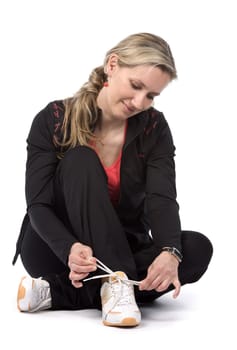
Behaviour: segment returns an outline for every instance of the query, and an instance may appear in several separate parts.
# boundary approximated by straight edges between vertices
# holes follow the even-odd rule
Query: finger
[[[170,284],[170,281],[168,280],[166,280],[164,281],[158,285],[159,286],[154,289],[159,292],[165,291],[169,286]]]
[[[76,288],[81,288],[83,285],[84,284],[80,281],[74,280],[73,282],[72,280],[72,285]]]
[[[88,259],[83,258],[79,256],[78,256],[73,259],[71,259],[71,264],[72,262],[78,264],[76,265],[87,266],[91,266],[96,267],[96,259],[92,257]]]
[[[71,271],[78,273],[87,273],[91,272],[96,271],[97,267],[94,265],[81,265],[83,266],[76,264],[78,263],[70,263],[69,267]]]
[[[152,290],[157,288],[162,282],[162,277],[160,276],[157,277],[149,276],[142,280],[141,283],[139,285],[139,289],[142,290]]]
[[[97,267],[95,263],[93,263],[88,260],[81,260],[77,262],[74,263],[77,263],[75,264],[84,268],[91,268],[95,270],[96,270]]]
[[[73,271],[71,271],[69,275],[69,279],[72,281],[78,281],[82,280],[88,276],[90,274],[88,273],[79,273],[81,274],[76,273]]]
[[[175,280],[173,283],[173,284],[175,288],[173,295],[173,298],[177,298],[180,293],[181,288],[181,284],[180,284],[179,280]]]
[[[91,256],[88,260],[94,265],[96,265],[97,261],[95,257]]]
[[[152,288],[152,283],[153,281],[149,278],[145,278],[147,279],[142,280],[139,285],[139,290],[151,290]]]
[[[78,244],[77,246],[74,246],[70,254],[69,255],[69,259],[68,263],[69,265],[72,261],[73,262],[83,265],[85,264],[86,265],[91,264],[96,265],[96,259],[93,255],[92,249],[90,247],[82,245],[83,244]],[[78,245],[79,245],[79,249],[78,246]],[[79,262],[81,263],[78,263]]]
[[[86,247],[84,248],[83,248],[79,254],[83,259],[90,260],[93,256],[93,254],[91,248],[87,247]]]
[[[77,265],[85,266],[92,265],[96,265],[93,262],[88,259],[83,258],[80,256],[75,256],[71,257],[69,261],[69,265],[73,263],[75,263]]]
[[[139,289],[140,291],[145,290],[150,290],[151,288],[152,281],[151,279],[147,277],[148,278],[146,278],[140,282],[139,287]]]

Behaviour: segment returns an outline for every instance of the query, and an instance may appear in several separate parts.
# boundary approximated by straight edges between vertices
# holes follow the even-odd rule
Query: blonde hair
[[[105,72],[105,68],[111,54],[116,54],[118,57],[118,63],[120,67],[134,67],[140,65],[151,65],[157,67],[170,74],[171,80],[177,78],[177,74],[174,59],[169,46],[165,40],[158,36],[148,33],[139,33],[131,35],[120,41],[117,45],[107,52],[104,60],[104,64],[94,69],[91,73],[88,80],[73,97],[64,100],[65,112],[63,126],[62,125],[63,136],[62,140],[59,144],[63,147],[72,148],[78,145],[89,145],[90,141],[94,139],[93,131],[100,116],[100,111],[97,106],[97,96],[107,78]]]

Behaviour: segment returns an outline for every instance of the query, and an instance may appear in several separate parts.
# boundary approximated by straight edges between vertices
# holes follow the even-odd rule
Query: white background
[[[95,347],[108,349],[129,347],[128,342],[137,349],[149,348],[176,349],[225,348],[229,350],[236,349],[235,329],[236,303],[236,160],[236,64],[237,60],[236,39],[237,28],[234,1],[206,0],[202,1],[182,0],[111,1],[35,0],[2,0],[0,6],[0,45],[1,147],[1,261],[1,326],[0,348],[9,349],[16,345],[18,349],[67,348]],[[133,33],[143,31],[156,33],[168,41],[175,57],[179,79],[171,84],[156,101],[156,107],[163,111],[170,125],[177,150],[176,162],[178,198],[183,229],[197,230],[204,233],[212,240],[214,247],[214,256],[207,273],[198,283],[183,287],[180,297],[175,301],[168,295],[159,300],[154,306],[143,309],[143,320],[141,326],[134,329],[115,329],[102,326],[99,311],[47,312],[32,315],[19,313],[16,308],[15,300],[19,279],[24,272],[19,259],[15,267],[10,266],[16,240],[25,211],[24,180],[26,153],[26,138],[33,118],[37,112],[52,100],[71,96],[87,79],[92,69],[102,64],[105,52],[126,36]]]

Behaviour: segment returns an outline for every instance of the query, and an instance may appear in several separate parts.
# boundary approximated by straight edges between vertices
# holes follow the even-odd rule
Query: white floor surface
[[[101,321],[101,313],[97,310],[73,311],[45,311],[33,314],[20,313],[16,307],[16,296],[19,279],[24,271],[19,259],[16,266],[10,269],[2,282],[1,291],[1,299],[2,303],[1,310],[1,326],[0,349],[13,349],[16,345],[18,349],[79,349],[93,348],[104,349],[129,349],[130,347],[138,349],[146,349],[150,348],[159,349],[195,350],[216,348],[229,350],[236,349],[235,331],[236,327],[235,317],[236,305],[235,289],[229,290],[228,275],[226,275],[226,285],[218,286],[220,280],[218,271],[223,275],[214,255],[213,260],[206,275],[196,284],[184,286],[178,299],[174,300],[170,292],[151,305],[141,308],[142,316],[142,322],[138,327],[129,329],[108,327],[104,326]]]

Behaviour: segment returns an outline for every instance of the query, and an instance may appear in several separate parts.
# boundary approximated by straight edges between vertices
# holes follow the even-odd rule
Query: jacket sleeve
[[[32,123],[30,131],[27,140],[27,151],[26,174],[25,190],[27,206],[27,210],[32,227],[48,245],[59,258],[62,262],[67,263],[68,254],[72,245],[76,240],[57,216],[54,211],[54,178],[57,167],[59,161],[57,157],[57,150],[54,144],[53,139],[55,124],[51,104],[37,114]]]
[[[152,236],[156,245],[160,248],[167,246],[175,247],[181,252],[181,226],[179,214],[179,206],[176,200],[176,190],[175,167],[174,157],[175,153],[175,149],[170,129],[162,113],[159,113],[160,117],[152,132],[155,141],[149,153],[147,160],[146,187],[146,201],[148,218],[150,223],[151,233]]]

